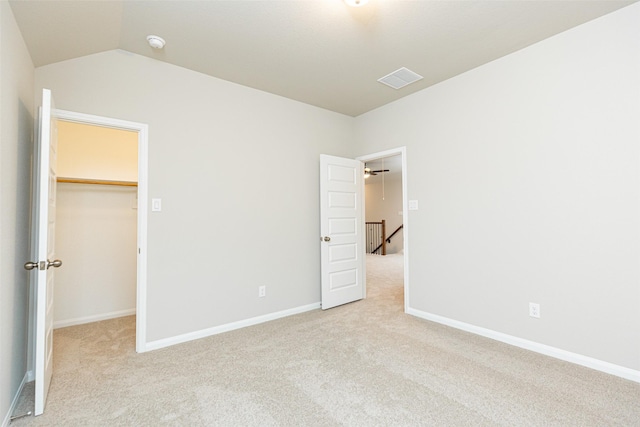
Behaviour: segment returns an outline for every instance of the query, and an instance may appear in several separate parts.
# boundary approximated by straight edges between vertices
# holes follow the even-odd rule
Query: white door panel
[[[322,285],[322,308],[326,309],[364,298],[365,291],[363,250],[364,245],[362,228],[364,211],[363,165],[360,161],[332,156],[320,155],[321,170],[320,175],[321,207],[321,263]]]
[[[32,271],[31,275],[36,273],[35,286],[36,328],[35,351],[35,403],[34,414],[40,416],[43,412],[52,375],[53,359],[53,304],[55,267],[62,265],[60,261],[55,259],[56,178],[57,148],[57,122],[52,116],[53,102],[50,90],[44,89],[42,96],[42,106],[40,110],[39,135],[34,168],[34,179],[36,183],[36,194],[34,199],[35,221],[33,233],[35,233],[33,255],[34,260],[24,266]]]

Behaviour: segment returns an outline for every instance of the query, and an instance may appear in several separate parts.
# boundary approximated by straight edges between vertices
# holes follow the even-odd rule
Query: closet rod
[[[126,186],[131,187],[136,187],[138,186],[137,182],[129,181],[122,181],[106,180],[92,179],[74,178],[58,177],[56,182],[65,183],[92,184],[101,185]]]

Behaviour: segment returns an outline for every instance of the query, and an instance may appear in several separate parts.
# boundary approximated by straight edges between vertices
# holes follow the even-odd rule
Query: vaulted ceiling
[[[170,63],[233,82],[348,115],[356,116],[513,52],[561,32],[635,2],[612,0],[501,0],[497,1],[473,0],[372,0],[365,6],[353,8],[338,0],[191,1],[187,0],[93,0],[9,0],[35,66],[41,66],[108,50],[121,49]],[[406,67],[423,76],[421,80],[397,91],[376,81],[401,67]],[[152,49],[145,40],[150,33],[166,39],[166,47],[161,51]]]

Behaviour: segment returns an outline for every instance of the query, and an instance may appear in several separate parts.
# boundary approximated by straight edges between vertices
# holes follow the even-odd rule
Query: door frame
[[[367,162],[397,155],[401,155],[401,159],[402,169],[401,173],[402,185],[402,197],[403,227],[402,231],[403,235],[403,249],[404,299],[404,312],[407,313],[410,305],[409,282],[409,244],[408,246],[409,234],[408,201],[407,194],[407,161],[406,146],[400,147],[356,157],[356,160]],[[363,244],[362,252],[362,256],[366,258],[366,249]],[[365,217],[363,220],[362,226],[364,230]],[[366,202],[366,194],[365,199]]]
[[[83,124],[137,132],[138,138],[138,187],[137,210],[137,279],[136,302],[136,352],[140,353],[147,351],[146,345],[147,317],[147,263],[148,195],[148,125],[146,124],[112,118],[81,113],[58,109],[52,109],[52,116],[59,120]],[[32,380],[34,376],[35,358],[35,332],[30,320],[29,336],[30,335],[28,352],[29,356],[30,372],[29,379]],[[36,289],[31,289],[29,312],[30,319],[35,315],[35,306],[33,296]]]

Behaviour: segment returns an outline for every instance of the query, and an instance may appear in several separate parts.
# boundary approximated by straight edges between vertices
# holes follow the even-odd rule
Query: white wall
[[[384,219],[387,237],[392,234],[402,223],[403,219],[402,214],[402,181],[401,176],[397,174],[399,176],[389,179],[385,179],[383,188],[382,179],[371,183],[367,182],[365,186],[365,214],[367,222],[378,222]],[[400,230],[386,246],[387,252],[389,254],[397,253],[403,249],[403,234]]]
[[[318,303],[320,297],[319,246],[319,153],[352,156],[353,119],[345,116],[210,77],[168,64],[121,51],[111,51],[37,68],[35,88],[52,88],[57,108],[149,124],[149,197],[162,199],[163,212],[149,212],[148,247],[148,341],[156,341],[262,315]],[[258,298],[259,285],[267,285],[267,298]]]
[[[356,118],[356,135],[359,155],[381,151],[403,142],[407,148],[408,197],[420,202],[420,210],[410,212],[410,305],[415,311],[437,315],[640,371],[640,120],[640,4],[635,4]],[[528,317],[528,302],[541,304],[541,319]]]
[[[58,177],[100,180],[137,182],[137,165],[138,136],[137,132],[72,122],[64,121],[58,121],[58,146],[57,169]]]
[[[0,349],[0,423],[8,423],[12,403],[16,397],[28,368],[27,351],[28,275],[22,266],[29,259],[30,159],[32,148],[33,119],[34,111],[33,103],[34,95],[33,90],[34,68],[8,3],[2,0],[0,4],[0,214]]]
[[[136,307],[137,233],[136,187],[59,183],[57,191],[56,242],[57,257],[63,260],[63,267],[56,271],[54,326],[59,327],[133,314]]]

